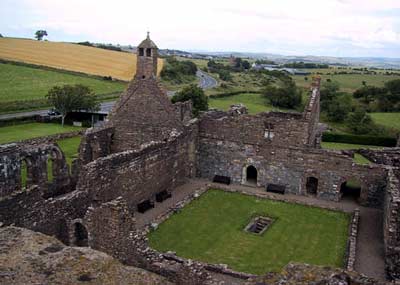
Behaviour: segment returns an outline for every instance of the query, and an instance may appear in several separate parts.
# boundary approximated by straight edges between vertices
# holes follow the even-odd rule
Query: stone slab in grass
[[[250,273],[259,274],[272,271],[279,271],[290,262],[295,262],[342,267],[344,262],[350,216],[346,213],[331,211],[323,209],[263,199],[236,193],[230,193],[217,190],[210,190],[199,198],[161,224],[158,229],[149,234],[150,247],[163,252],[174,251],[180,256],[210,263],[222,263],[227,264],[234,270]],[[266,216],[274,218],[274,222],[263,235],[256,235],[250,234],[243,230],[254,216]]]

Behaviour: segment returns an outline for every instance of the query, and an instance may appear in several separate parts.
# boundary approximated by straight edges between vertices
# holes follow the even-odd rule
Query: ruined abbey
[[[382,219],[380,227],[382,255],[387,280],[400,280],[400,148],[357,151],[373,162],[368,165],[356,164],[353,159],[356,151],[336,151],[321,149],[320,145],[322,133],[319,124],[320,102],[319,79],[315,78],[310,89],[308,102],[303,112],[271,112],[249,115],[245,106],[236,104],[228,111],[210,110],[193,119],[191,102],[172,104],[157,77],[157,47],[148,36],[138,47],[136,74],[102,126],[89,129],[83,134],[78,157],[70,169],[61,150],[55,142],[58,136],[0,145],[0,236],[16,226],[55,237],[66,246],[88,247],[106,253],[126,265],[138,267],[162,276],[169,282],[180,284],[237,284],[233,282],[219,283],[223,275],[247,281],[257,277],[218,266],[184,259],[172,254],[157,252],[148,246],[146,236],[152,225],[166,219],[178,206],[182,207],[206,191],[212,183],[230,192],[235,186],[256,188],[275,197],[303,196],[318,200],[341,203],[348,180],[358,180],[361,187],[357,200],[361,207],[378,209]],[[346,270],[357,271],[353,264],[358,257],[356,253],[357,235],[357,231],[349,239]],[[8,266],[0,265],[0,284],[13,284],[13,274],[5,274]],[[22,188],[21,175],[22,164],[26,164],[27,174],[26,188]],[[53,180],[49,182],[46,164],[50,158],[53,166]],[[164,211],[158,210],[167,198],[177,203]],[[379,284],[361,278],[354,282],[341,284]],[[184,195],[180,190],[187,184],[198,185]]]

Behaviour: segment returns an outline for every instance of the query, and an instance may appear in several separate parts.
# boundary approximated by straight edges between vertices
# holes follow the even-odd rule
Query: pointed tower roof
[[[158,48],[155,43],[151,40],[149,34],[151,33],[147,32],[147,36],[146,39],[141,42],[138,46],[138,48]]]

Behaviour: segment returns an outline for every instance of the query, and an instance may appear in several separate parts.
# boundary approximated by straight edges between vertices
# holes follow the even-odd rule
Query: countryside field
[[[55,71],[45,70],[37,68],[0,63],[0,102],[6,102],[26,100],[44,99],[49,89],[56,85],[61,86],[67,84],[82,84],[91,88],[97,95],[106,94],[123,91],[126,87],[127,83],[106,81],[85,76],[81,76]]]
[[[127,81],[131,80],[136,70],[136,55],[131,53],[113,51],[70,43],[41,41],[27,39],[5,38],[0,38],[0,59],[28,63],[56,68],[66,70],[102,76],[111,76],[117,79]],[[162,68],[163,59],[159,59],[159,72]]]
[[[236,193],[229,193],[218,190],[209,191],[161,224],[158,229],[150,233],[149,240],[151,247],[163,252],[170,251],[175,251],[178,256],[213,263],[223,263],[238,271],[259,274],[271,271],[280,271],[288,262],[301,262],[319,265],[328,265],[342,268],[346,246],[349,218],[348,214],[316,208],[293,204],[261,199]],[[258,235],[244,231],[245,227],[253,217],[262,215],[275,219],[264,234]]]

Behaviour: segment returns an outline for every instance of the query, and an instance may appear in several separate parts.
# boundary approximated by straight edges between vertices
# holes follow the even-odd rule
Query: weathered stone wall
[[[112,127],[104,127],[100,128],[92,128],[88,129],[82,138],[81,143],[79,149],[79,159],[81,165],[86,164],[100,157],[104,157],[111,153],[111,146],[112,138],[114,130]]]
[[[84,166],[81,171],[77,189],[88,192],[92,200],[99,202],[107,202],[121,196],[127,201],[130,210],[136,210],[136,205],[143,200],[150,199],[154,199],[156,193],[164,190],[171,191],[178,185],[184,182],[186,178],[195,176],[195,160],[197,124],[195,120],[184,132],[176,136],[172,136],[167,142],[154,142],[143,146],[138,150],[133,150],[112,154],[106,157],[100,158]]]
[[[201,134],[199,141],[197,170],[198,176],[212,179],[216,174],[230,177],[234,183],[246,184],[246,168],[251,165],[257,169],[257,185],[263,187],[269,184],[276,184],[285,186],[288,193],[303,195],[307,195],[307,177],[313,177],[318,179],[318,187],[316,195],[321,198],[338,201],[341,197],[340,188],[342,183],[354,178],[361,183],[361,203],[372,206],[382,206],[386,173],[383,167],[376,165],[367,166],[355,164],[351,156],[339,152],[306,148],[293,148],[284,146],[280,147],[271,145],[267,142],[255,143],[251,142],[244,144],[235,140],[219,140]]]
[[[84,216],[89,203],[87,193],[74,191],[57,197],[48,199],[44,198],[44,193],[39,187],[34,187],[21,191],[15,192],[8,196],[0,199],[0,222],[6,225],[13,225],[26,228],[44,233],[50,235],[55,236],[65,243],[69,243],[67,225],[69,220]]]
[[[391,169],[388,174],[384,208],[384,222],[383,229],[385,253],[385,264],[388,277],[392,279],[400,279],[400,184],[399,180],[400,176],[400,171]]]
[[[16,143],[0,145],[0,197],[4,197],[14,192],[22,189],[22,171],[26,171],[26,187],[30,187],[36,185],[46,191],[46,195],[53,196],[61,194],[72,190],[71,179],[70,172],[63,153],[56,143],[45,143],[37,144],[37,140],[30,143]],[[48,163],[51,163],[51,168],[49,165],[49,171],[52,171],[52,181],[48,175]]]
[[[178,102],[174,104],[173,105],[173,106],[178,117],[184,123],[185,123],[189,122],[192,118],[192,108],[193,110],[192,101],[190,100],[183,102]]]
[[[320,137],[322,134],[318,132],[318,128],[320,112],[320,82],[321,78],[315,77],[313,80],[310,91],[310,95],[303,114],[304,118],[308,123],[308,145],[312,147],[318,146],[320,142]]]
[[[400,167],[400,148],[385,148],[383,149],[363,149],[358,151],[359,153],[367,158],[371,161],[378,164],[390,165],[391,166]]]
[[[126,263],[134,256],[131,256],[132,252],[129,236],[135,231],[135,220],[132,213],[128,211],[125,201],[120,197],[112,201],[103,204],[98,207],[89,207],[89,208],[84,218],[83,222],[86,227],[89,234],[88,237],[88,245],[92,248],[106,253],[118,259],[124,263]]]

